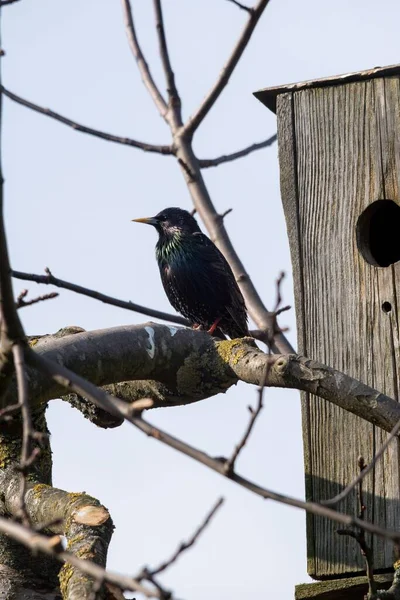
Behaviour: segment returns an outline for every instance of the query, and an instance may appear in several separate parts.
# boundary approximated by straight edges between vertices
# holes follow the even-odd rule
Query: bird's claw
[[[222,318],[219,318],[215,320],[215,321],[212,325],[208,331],[209,334],[212,335],[217,327],[221,319]]]

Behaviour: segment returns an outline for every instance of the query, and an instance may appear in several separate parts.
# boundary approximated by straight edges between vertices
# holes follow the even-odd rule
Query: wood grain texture
[[[338,579],[315,583],[297,585],[295,589],[295,600],[364,600],[365,596],[368,591],[368,585],[366,577],[352,577],[348,578]],[[393,581],[393,574],[382,574],[375,577],[379,589],[388,589]]]
[[[400,204],[399,188],[400,166],[400,84],[397,76],[285,94],[278,98],[278,132],[282,198],[287,221],[295,279],[295,292],[300,352],[355,377],[397,399],[400,361],[398,312],[400,285],[400,263],[383,269],[366,263],[357,248],[356,227],[360,214],[375,200],[389,198]],[[362,455],[368,463],[387,434],[362,420],[325,401],[303,394],[303,429],[307,499],[316,501],[333,497],[357,475],[357,456]],[[318,579],[364,571],[364,564],[355,540],[335,534],[336,526],[324,519],[307,516],[308,573]],[[378,464],[374,474],[367,476],[364,486],[367,518],[383,526],[398,528],[400,521],[398,445],[395,441]],[[384,570],[392,567],[392,545],[374,538],[373,543],[376,570]],[[344,512],[354,513],[358,510],[355,492],[339,505]],[[386,314],[382,309],[383,302],[390,302],[392,310]]]

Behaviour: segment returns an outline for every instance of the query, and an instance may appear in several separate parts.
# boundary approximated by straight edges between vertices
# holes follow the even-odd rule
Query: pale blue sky
[[[188,553],[161,579],[184,600],[241,600],[252,597],[293,598],[294,584],[306,581],[305,517],[302,512],[264,501],[126,425],[113,431],[98,430],[60,400],[49,409],[49,424],[53,439],[55,485],[70,491],[88,491],[109,508],[117,528],[111,545],[109,568],[132,574],[144,564],[155,565],[173,551],[180,540],[187,537],[220,494],[228,501],[196,547]],[[153,248],[157,237],[152,230],[130,223],[131,218],[153,214],[171,204],[191,209],[189,195],[174,159],[148,154],[81,134],[5,100],[4,104],[3,163],[6,185],[6,220],[13,268],[41,273],[46,265],[58,276],[118,297],[169,311],[159,279]],[[143,87],[125,37],[120,2],[108,0],[23,0],[3,10],[3,81],[10,90],[91,127],[155,143],[170,143],[169,133]],[[400,55],[399,35],[400,3],[394,0],[339,0],[334,3],[315,0],[272,0],[229,86],[196,135],[195,147],[201,157],[210,157],[235,150],[275,133],[277,118],[253,98],[252,91],[269,86],[396,63]],[[289,249],[279,193],[279,172],[276,145],[243,160],[206,171],[206,181],[218,210],[234,209],[225,221],[230,235],[268,307],[273,303],[275,278],[282,268],[290,275],[284,286],[284,302],[293,303]],[[220,70],[247,16],[225,0],[165,0],[164,7],[170,51],[186,117],[195,109]],[[241,473],[270,488],[300,497],[304,493],[299,394],[273,389],[266,394],[265,410],[238,464]],[[245,406],[256,401],[256,389],[240,384],[229,393],[189,407],[158,410],[147,416],[157,425],[214,455],[228,455],[240,436],[249,416]],[[59,299],[22,311],[27,333],[49,333],[71,323],[89,329],[146,321],[140,316],[62,291]],[[150,0],[132,0],[138,33],[157,82],[164,89]],[[290,326],[289,339],[295,344],[294,312],[283,315],[282,324]],[[39,286],[30,284],[31,297],[39,293]],[[15,282],[16,293],[27,286]]]

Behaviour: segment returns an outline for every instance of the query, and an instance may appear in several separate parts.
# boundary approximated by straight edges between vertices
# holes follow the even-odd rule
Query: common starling
[[[244,300],[228,262],[212,241],[202,233],[196,221],[190,213],[179,208],[168,208],[158,213],[155,217],[135,219],[133,221],[154,225],[159,235],[156,247],[156,256],[164,289],[172,306],[191,322],[192,327],[205,330],[212,334],[217,330],[233,338],[248,336],[247,313]]]

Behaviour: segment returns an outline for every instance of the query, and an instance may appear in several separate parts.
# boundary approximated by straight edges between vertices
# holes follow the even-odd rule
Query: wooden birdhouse
[[[287,225],[293,269],[299,353],[335,368],[397,399],[399,395],[400,375],[399,321],[400,297],[400,65],[319,80],[266,89],[254,93],[260,101],[277,114],[281,194]],[[304,393],[302,399],[306,499],[316,501],[329,499],[345,488],[358,474],[357,458],[361,455],[368,463],[388,435],[380,429],[325,401]],[[362,599],[366,589],[363,580],[351,579],[365,572],[365,563],[354,539],[336,534],[337,524],[322,518],[307,515],[308,573],[313,579],[330,581],[296,588],[296,598],[337,598]],[[400,530],[399,469],[399,445],[396,439],[363,484],[366,519],[387,528]],[[375,573],[389,573],[393,564],[393,545],[375,536],[372,542]],[[358,514],[356,490],[335,508],[350,514]]]

